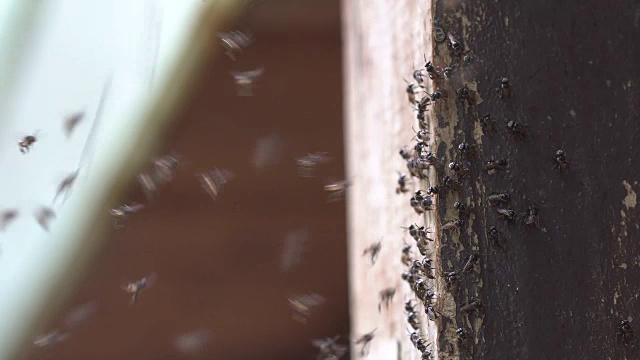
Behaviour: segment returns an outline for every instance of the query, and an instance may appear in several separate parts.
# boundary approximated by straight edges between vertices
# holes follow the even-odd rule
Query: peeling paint
[[[627,195],[625,197],[623,201],[623,204],[628,208],[626,209],[635,208],[637,204],[637,196],[630,183],[625,180],[624,179],[623,184],[627,191]]]

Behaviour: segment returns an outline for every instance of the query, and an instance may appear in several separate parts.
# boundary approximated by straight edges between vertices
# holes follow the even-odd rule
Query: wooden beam
[[[367,359],[417,359],[421,356],[409,339],[407,315],[404,309],[404,301],[416,298],[401,275],[406,268],[401,262],[402,246],[415,242],[403,228],[417,222],[435,231],[435,214],[417,215],[408,203],[412,193],[395,194],[398,172],[407,173],[406,161],[401,158],[399,151],[402,147],[410,144],[418,125],[414,106],[409,103],[404,79],[411,80],[412,70],[424,67],[424,57],[430,58],[432,53],[431,1],[354,0],[343,2],[343,24],[346,104],[346,129],[347,173],[353,184],[348,195],[348,223],[352,340],[377,328]],[[421,305],[418,311],[422,326],[422,336],[428,342],[436,343],[436,324],[428,320]],[[397,289],[390,307],[379,312],[379,291],[389,287]],[[381,253],[374,267],[362,251],[376,241],[382,241]],[[429,182],[413,179],[412,190],[425,189],[436,180],[436,173],[431,171]],[[435,244],[430,244],[429,255],[435,261],[437,250]],[[439,294],[443,285],[430,281],[430,285]],[[414,245],[412,252],[415,259],[423,259]],[[355,345],[351,354],[358,355],[361,347]],[[426,92],[431,90],[428,80],[425,84]],[[434,148],[437,144],[432,137],[430,144]],[[430,124],[431,134],[436,129]]]

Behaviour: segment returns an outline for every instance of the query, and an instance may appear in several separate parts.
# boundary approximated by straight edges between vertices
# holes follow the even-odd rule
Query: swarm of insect
[[[293,311],[293,319],[301,323],[306,324],[309,317],[310,317],[312,310],[320,305],[325,302],[325,298],[317,294],[313,293],[314,294],[298,295],[294,295],[288,298],[288,302]]]
[[[219,195],[223,189],[225,185],[235,177],[235,174],[228,170],[224,169],[214,168],[214,169],[204,173],[198,174],[198,178],[203,189],[208,193],[211,198],[215,200]]]
[[[132,296],[130,304],[134,304],[142,291],[148,288],[156,282],[157,278],[156,273],[152,273],[148,275],[137,281],[128,283],[123,289],[126,292]]]
[[[36,209],[34,213],[34,216],[37,222],[45,231],[49,231],[49,225],[51,221],[56,217],[55,212],[49,207],[42,206]]]
[[[347,187],[351,185],[351,181],[347,180],[337,182],[328,184],[324,186],[324,190],[329,193],[328,198],[328,202],[333,202],[338,201],[344,198],[346,191]]]
[[[318,165],[328,163],[331,159],[326,155],[329,153],[323,152],[318,152],[314,153],[308,154],[303,157],[296,160],[298,171],[299,176],[304,177],[311,177],[315,176],[316,169]]]
[[[253,90],[255,86],[256,81],[259,77],[263,75],[264,71],[263,67],[252,70],[243,72],[231,71],[232,78],[233,77],[237,87],[237,91],[239,96],[253,96]]]
[[[340,336],[338,334],[337,336],[330,338],[312,340],[312,345],[318,348],[319,352],[316,357],[317,360],[335,360],[339,359],[346,354],[347,350],[346,346],[338,344],[337,342]]]
[[[16,209],[6,209],[1,212],[0,213],[0,231],[4,231],[8,225],[12,223],[18,216],[20,212]]]
[[[241,53],[243,49],[250,45],[253,41],[252,36],[243,32],[235,30],[227,33],[218,33],[218,36],[221,40],[223,46],[225,50],[225,54],[235,61],[237,53]]]
[[[374,243],[369,246],[364,250],[362,255],[365,256],[369,255],[371,262],[372,266],[374,265],[377,260],[381,247],[382,241],[377,241],[379,242]]]
[[[361,356],[365,356],[368,352],[368,350],[370,346],[371,341],[374,339],[377,328],[372,331],[363,335],[357,339],[355,340],[355,344],[361,346],[360,354]]]

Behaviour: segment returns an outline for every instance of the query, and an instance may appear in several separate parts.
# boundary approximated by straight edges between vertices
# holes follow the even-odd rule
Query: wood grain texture
[[[417,125],[416,114],[407,98],[405,79],[409,80],[414,69],[424,66],[424,56],[431,57],[431,17],[429,1],[358,0],[343,2],[343,23],[346,109],[345,146],[347,153],[347,173],[353,184],[348,195],[348,225],[352,339],[377,329],[367,359],[418,359],[420,354],[409,340],[407,316],[404,310],[404,302],[415,297],[400,275],[405,269],[401,262],[401,249],[405,243],[414,242],[403,228],[416,223],[432,227],[435,223],[434,215],[418,216],[409,205],[410,194],[395,194],[398,171],[406,173],[406,162],[399,156],[399,150],[410,143]],[[394,286],[397,291],[389,309],[378,312],[379,290]],[[423,326],[423,336],[431,343],[437,334],[435,324],[427,320],[424,310],[420,308],[419,313]],[[369,258],[362,256],[365,248],[382,239],[382,249],[376,264],[372,267]],[[427,182],[421,184],[414,178],[412,187],[425,189]],[[351,354],[358,355],[359,347],[354,347]],[[414,256],[421,258],[414,246]],[[431,173],[431,182],[435,181],[435,174]],[[434,247],[431,257],[438,255]],[[436,293],[440,291],[440,286],[435,284]]]

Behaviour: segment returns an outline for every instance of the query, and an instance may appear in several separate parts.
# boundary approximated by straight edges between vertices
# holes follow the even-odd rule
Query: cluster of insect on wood
[[[412,193],[408,205],[418,214],[433,210],[438,205],[447,206],[446,198],[448,194],[457,199],[450,210],[440,209],[439,214],[455,214],[453,218],[443,219],[438,232],[413,223],[407,229],[423,259],[415,259],[411,254],[413,245],[404,245],[402,252],[402,262],[408,269],[401,276],[409,285],[415,296],[423,305],[427,319],[435,322],[444,315],[439,311],[439,297],[428,284],[428,280],[440,278],[455,301],[455,317],[446,322],[455,324],[455,336],[459,347],[464,347],[473,343],[474,330],[469,321],[455,321],[463,317],[476,316],[482,318],[483,303],[480,294],[466,291],[464,297],[460,296],[460,287],[464,286],[463,277],[469,276],[478,269],[481,255],[473,246],[465,246],[460,267],[437,272],[427,251],[427,244],[435,240],[440,244],[447,238],[456,234],[461,237],[466,233],[469,220],[478,215],[471,204],[486,204],[491,210],[483,213],[495,214],[496,224],[487,226],[485,235],[489,243],[503,248],[506,240],[501,234],[501,227],[519,224],[526,228],[547,231],[541,224],[540,215],[542,205],[532,202],[522,211],[515,210],[511,205],[511,194],[507,191],[495,190],[481,194],[484,198],[471,201],[467,192],[479,174],[493,175],[510,170],[508,159],[491,157],[480,160],[482,152],[478,145],[463,141],[454,145],[451,158],[446,161],[430,151],[427,141],[429,140],[427,108],[432,105],[435,110],[446,107],[437,105],[444,99],[451,99],[458,106],[475,106],[480,94],[455,73],[469,66],[476,66],[480,61],[451,34],[447,34],[447,39],[443,38],[453,63],[447,66],[434,63],[426,59],[424,68],[413,71],[413,82],[407,82],[406,92],[409,102],[415,107],[419,129],[415,134],[416,143],[410,148],[406,147],[400,150],[400,155],[406,162],[407,174],[398,174],[396,193],[400,194],[411,193],[407,186],[412,178],[428,180],[427,175],[432,168],[441,176],[438,183]],[[529,125],[513,119],[505,119],[503,126],[498,126],[490,114],[485,114],[476,119],[484,135],[489,139],[498,132],[502,132],[514,141],[526,141],[530,132]],[[404,305],[408,324],[415,330],[409,334],[411,341],[425,360],[433,355],[420,333],[421,326],[415,304],[409,301]],[[570,171],[571,167],[565,150],[559,149],[548,155],[548,166],[561,175]],[[511,82],[506,76],[495,81],[495,97],[506,103],[514,100],[514,90]],[[617,337],[622,342],[629,343],[633,337],[633,330],[628,320],[622,320],[617,327]],[[427,93],[423,84],[427,75],[434,83],[435,91]],[[445,337],[439,344],[444,347],[451,340]],[[450,345],[448,353],[454,350]]]

